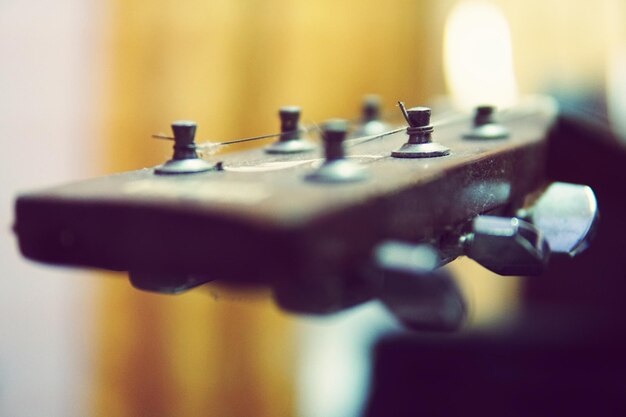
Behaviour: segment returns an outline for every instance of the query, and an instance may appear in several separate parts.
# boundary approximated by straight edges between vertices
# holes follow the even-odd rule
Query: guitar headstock
[[[22,195],[17,199],[15,228],[22,253],[28,258],[47,263],[129,271],[132,283],[139,288],[162,292],[176,292],[216,279],[236,284],[261,284],[272,288],[280,305],[290,310],[317,313],[338,310],[374,297],[381,279],[374,255],[385,243],[428,244],[437,249],[438,265],[468,252],[466,238],[474,219],[483,215],[514,216],[528,196],[544,184],[546,140],[557,114],[553,101],[540,97],[496,115],[490,107],[480,107],[473,116],[435,110],[421,107],[404,110],[405,122],[393,124],[374,116],[362,120],[348,138],[347,122],[334,120],[323,124],[321,138],[316,142],[311,131],[298,128],[298,109],[286,108],[281,111],[282,134],[267,147],[200,159],[194,141],[194,123],[184,122],[174,123],[174,158],[160,166],[85,181]]]

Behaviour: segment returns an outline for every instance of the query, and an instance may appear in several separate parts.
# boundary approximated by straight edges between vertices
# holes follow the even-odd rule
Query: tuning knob
[[[377,247],[375,254],[376,263],[382,274],[382,280],[379,298],[401,323],[413,330],[442,331],[449,331],[456,330],[464,322],[466,315],[466,305],[463,297],[453,278],[444,269],[437,269],[439,265],[439,257],[436,251],[427,245],[417,245],[398,242],[385,242]]]
[[[431,109],[427,107],[416,107],[406,110],[405,116],[409,125],[406,131],[409,136],[409,140],[398,150],[392,152],[391,156],[398,158],[424,158],[444,156],[450,154],[450,149],[440,144],[432,142],[432,135],[434,128],[430,123],[431,113]]]
[[[492,216],[477,216],[472,223],[471,232],[461,237],[461,243],[465,254],[486,268],[500,275],[540,275],[546,267],[550,253],[549,245],[538,228],[529,223],[518,218],[508,218]]]
[[[495,120],[495,107],[490,105],[483,105],[476,108],[472,129],[462,136],[466,139],[483,140],[502,139],[509,137],[509,131]]]
[[[520,212],[519,215],[532,222],[544,235],[553,253],[566,254],[573,257],[585,250],[594,234],[599,218],[597,202],[593,190],[587,186],[558,182],[551,184],[529,210]]]
[[[286,106],[279,109],[279,114],[281,125],[281,134],[278,141],[265,148],[265,151],[270,154],[289,154],[305,152],[314,149],[314,145],[303,139],[302,134],[300,130],[299,123],[301,112],[300,108],[295,106]]]
[[[347,133],[348,126],[346,120],[334,119],[326,122],[322,127],[322,137],[324,145],[325,160],[318,169],[306,177],[307,180],[316,182],[333,183],[352,182],[365,180],[368,176],[367,170],[363,167],[355,162],[345,158],[344,143]]]
[[[214,165],[198,157],[196,150],[195,139],[196,123],[192,121],[177,121],[171,124],[174,135],[174,144],[173,148],[174,152],[172,159],[155,169],[155,174],[187,174],[207,171],[213,169]]]

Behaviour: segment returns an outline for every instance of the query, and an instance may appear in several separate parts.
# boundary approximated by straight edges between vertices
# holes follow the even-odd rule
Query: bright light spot
[[[609,64],[607,70],[607,102],[610,122],[615,132],[621,136],[621,138],[626,139],[626,42],[618,47],[617,45],[611,53],[608,60]]]
[[[485,1],[470,0],[460,2],[449,15],[446,23],[444,45],[444,64],[446,80],[455,105],[464,109],[469,109],[481,104],[493,104],[500,108],[513,106],[517,100],[517,88],[513,66],[510,32],[506,19],[499,9]]]

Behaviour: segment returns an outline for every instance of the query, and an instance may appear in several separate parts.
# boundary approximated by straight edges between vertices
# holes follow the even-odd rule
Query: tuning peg
[[[352,182],[365,180],[369,175],[366,169],[353,161],[346,159],[343,144],[347,134],[347,123],[345,120],[335,119],[330,120],[323,124],[322,129],[322,138],[324,143],[325,159],[321,166],[315,171],[306,177],[307,180],[316,182],[333,183]]]
[[[599,215],[596,198],[592,189],[587,186],[556,182],[549,186],[530,209],[519,213],[519,215],[532,222],[544,235],[553,253],[566,254],[573,257],[586,249],[598,223]]]
[[[503,139],[509,136],[509,131],[495,120],[495,106],[487,105],[483,105],[476,108],[473,122],[473,126],[471,130],[463,135],[463,139],[482,140]]]
[[[314,149],[314,145],[303,139],[299,124],[301,112],[300,108],[296,106],[286,106],[279,109],[279,114],[281,125],[281,134],[278,141],[265,148],[266,153],[273,154],[289,154],[305,152]]]
[[[214,165],[198,157],[196,150],[195,139],[196,123],[192,121],[177,121],[172,123],[172,128],[174,135],[174,153],[172,159],[155,169],[155,174],[186,174],[202,172],[214,169]]]
[[[500,275],[540,275],[546,267],[549,257],[550,251],[549,245],[538,228],[527,222],[518,218],[508,218],[492,216],[478,216],[472,221],[471,232],[461,237],[461,243],[465,254],[486,268]]]
[[[359,126],[353,135],[354,137],[373,136],[385,132],[388,128],[387,124],[380,120],[381,102],[380,97],[376,95],[366,95],[363,100],[361,114],[361,118]]]
[[[439,265],[439,256],[433,248],[427,245],[417,245],[391,241],[380,244],[375,251],[375,258],[376,264],[382,275],[381,289],[378,297],[399,321],[412,330],[447,331],[456,330],[463,322],[466,316],[466,307],[464,299],[457,285],[450,275],[444,269],[437,269]]]
[[[423,158],[444,156],[450,154],[450,149],[438,143],[432,142],[432,133],[435,129],[430,123],[431,109],[427,107],[417,107],[411,108],[405,111],[401,103],[399,103],[409,126],[406,131],[409,136],[409,140],[398,150],[392,152],[390,156],[398,158]]]

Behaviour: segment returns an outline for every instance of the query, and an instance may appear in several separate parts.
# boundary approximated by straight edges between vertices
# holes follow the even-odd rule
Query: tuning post
[[[470,131],[463,134],[463,138],[473,140],[483,140],[504,139],[509,137],[509,132],[507,128],[497,122],[495,118],[495,106],[489,105],[481,105],[476,108],[473,122],[473,126]]]
[[[359,126],[352,136],[357,137],[371,136],[380,134],[384,132],[388,129],[388,125],[381,120],[381,98],[377,95],[368,95],[363,98],[361,113],[361,119],[359,123]]]
[[[401,102],[399,102],[400,108],[409,125],[406,131],[409,136],[409,140],[399,149],[391,153],[391,156],[397,158],[425,158],[445,156],[450,153],[450,149],[442,145],[432,141],[432,135],[434,128],[430,123],[431,113],[431,109],[427,107],[416,107],[406,110]]]
[[[345,158],[344,142],[346,138],[348,127],[346,120],[334,119],[324,123],[322,127],[322,136],[324,147],[325,158],[321,166],[314,172],[306,176],[307,181],[330,183],[335,183],[352,182],[365,180],[369,176],[367,170],[356,162],[349,160]]]
[[[172,128],[174,135],[173,158],[155,169],[155,173],[163,175],[184,174],[188,174],[202,172],[214,169],[214,165],[198,157],[195,141],[196,123],[192,121],[176,121],[172,123]],[[162,136],[164,140],[170,137]]]
[[[313,150],[315,146],[302,138],[302,131],[299,125],[299,121],[301,113],[301,109],[296,106],[284,106],[279,109],[279,114],[281,125],[281,133],[278,140],[274,143],[265,148],[265,152],[271,154],[291,154],[305,152]]]

